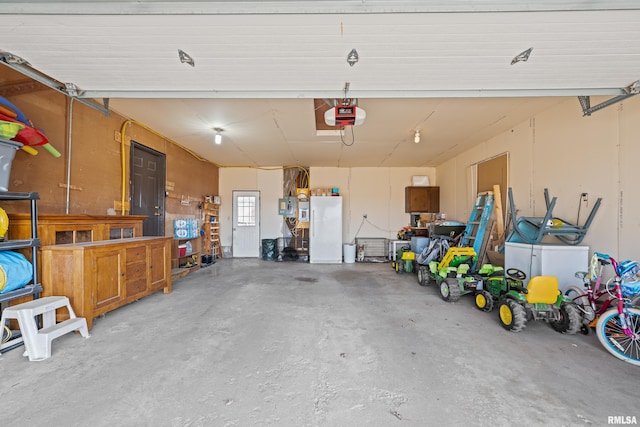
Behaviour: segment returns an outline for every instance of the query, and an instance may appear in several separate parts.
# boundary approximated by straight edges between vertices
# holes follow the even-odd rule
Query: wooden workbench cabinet
[[[140,237],[143,233],[143,222],[147,217],[143,215],[127,215],[123,216],[109,215],[88,215],[82,214],[68,215],[39,213],[38,218],[37,232],[42,246],[58,244],[79,243],[101,240],[108,240],[125,238]],[[27,214],[9,213],[9,234],[11,239],[23,239],[31,234],[31,217]]]
[[[171,292],[171,237],[139,237],[133,238],[72,244],[53,245],[42,247],[42,273],[43,295],[63,295],[68,297],[77,316],[86,318],[89,329],[91,330],[93,318],[97,316],[134,301],[161,289],[167,294]],[[63,312],[58,320],[65,320]]]

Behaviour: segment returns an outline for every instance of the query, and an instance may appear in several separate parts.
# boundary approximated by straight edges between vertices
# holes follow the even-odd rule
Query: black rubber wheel
[[[453,302],[457,301],[460,297],[460,289],[457,278],[445,278],[440,285],[440,292],[442,299],[448,302]]]
[[[475,303],[477,308],[484,312],[489,312],[493,310],[494,304],[494,300],[493,296],[489,292],[485,290],[481,290],[480,292],[476,293],[475,298]]]
[[[574,303],[563,303],[560,308],[560,313],[561,317],[559,321],[554,321],[550,322],[551,327],[558,332],[568,334],[575,334],[581,329],[582,323],[582,319],[579,310]]]
[[[526,313],[524,307],[520,304],[512,299],[506,299],[499,304],[499,318],[502,325],[506,330],[513,332],[519,332],[526,327]]]
[[[570,286],[565,290],[564,294],[567,298],[571,299],[573,303],[575,303],[579,313],[581,315],[583,324],[588,325],[596,318],[596,314],[589,301],[589,299],[586,295],[584,290],[576,286]]]
[[[429,285],[432,281],[429,271],[427,266],[422,265],[418,265],[417,272],[418,282],[420,286],[425,286]]]

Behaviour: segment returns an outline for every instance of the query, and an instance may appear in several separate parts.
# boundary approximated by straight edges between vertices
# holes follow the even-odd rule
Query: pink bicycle
[[[583,316],[583,333],[588,333],[588,326],[595,327],[598,338],[607,351],[616,357],[626,362],[640,366],[640,309],[632,307],[640,301],[640,280],[637,276],[640,271],[640,267],[636,261],[626,261],[619,263],[609,255],[596,252],[593,256],[589,273],[581,272],[576,273],[576,277],[582,278],[585,284],[586,292],[574,286],[568,288],[564,293],[575,302]],[[605,265],[611,264],[615,272],[615,276],[601,289],[602,272]],[[595,287],[590,285],[595,277]],[[606,300],[601,298],[606,295]]]

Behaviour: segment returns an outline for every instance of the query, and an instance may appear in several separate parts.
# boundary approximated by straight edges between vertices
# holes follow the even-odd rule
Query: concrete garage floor
[[[435,287],[420,287],[414,274],[396,274],[388,264],[313,265],[302,263],[280,263],[249,259],[226,259],[174,282],[173,294],[157,293],[96,319],[89,340],[70,333],[54,341],[52,357],[42,362],[29,362],[18,348],[0,356],[0,409],[2,426],[419,426],[608,425],[608,416],[639,416],[640,369],[613,358],[600,346],[595,334],[567,336],[556,333],[546,323],[530,323],[522,333],[510,333],[501,328],[495,311],[488,314],[475,309],[470,295],[453,304],[443,302]]]

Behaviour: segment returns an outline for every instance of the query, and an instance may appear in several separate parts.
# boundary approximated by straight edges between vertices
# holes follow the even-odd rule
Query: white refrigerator
[[[342,196],[311,196],[310,201],[310,225],[309,248],[309,259],[310,263],[342,263]]]

